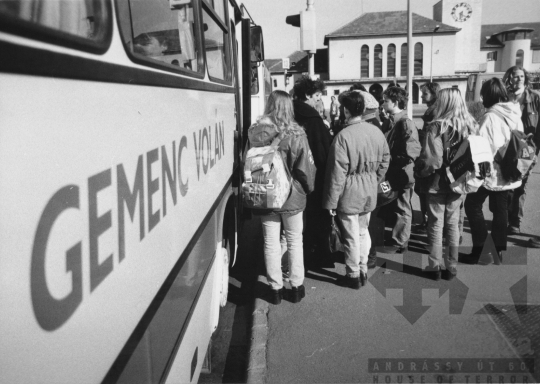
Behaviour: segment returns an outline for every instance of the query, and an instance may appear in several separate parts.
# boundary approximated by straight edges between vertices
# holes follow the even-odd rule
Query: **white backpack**
[[[251,126],[248,132],[249,142],[255,146],[247,151],[244,166],[244,181],[242,185],[243,206],[254,209],[280,209],[286,202],[290,194],[292,183],[291,177],[286,164],[278,149],[279,144],[281,140],[278,135],[275,125],[267,120],[260,120]],[[270,145],[263,145],[271,141]]]
[[[481,175],[479,167],[480,163],[488,162],[491,166],[493,159],[490,144],[486,138],[479,136],[470,136],[463,140],[450,164],[446,169],[446,173],[450,182],[450,188],[456,193],[463,194],[474,193],[483,185],[484,179]]]

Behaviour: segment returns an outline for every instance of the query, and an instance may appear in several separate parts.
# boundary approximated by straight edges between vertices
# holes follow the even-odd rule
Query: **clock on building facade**
[[[459,22],[463,22],[470,18],[472,13],[472,7],[468,4],[463,2],[455,5],[452,9],[451,14],[454,19],[455,20]]]

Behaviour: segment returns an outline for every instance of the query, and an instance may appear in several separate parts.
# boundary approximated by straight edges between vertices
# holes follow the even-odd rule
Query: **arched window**
[[[361,49],[361,77],[365,78],[369,77],[369,48],[367,45],[363,45]]]
[[[516,66],[520,66],[523,67],[524,53],[524,51],[520,49],[516,53]]]
[[[396,76],[396,47],[393,43],[388,46],[387,59],[387,77],[392,77]]]
[[[374,77],[382,77],[382,45],[377,44],[374,48]]]
[[[419,42],[415,44],[414,57],[414,75],[423,75],[423,44]]]
[[[407,47],[407,43],[403,43],[401,47],[401,69],[400,76],[406,76],[407,74],[407,52],[408,48]]]

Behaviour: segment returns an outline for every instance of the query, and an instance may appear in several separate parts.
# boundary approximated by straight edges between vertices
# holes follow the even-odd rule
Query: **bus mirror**
[[[250,40],[251,62],[256,63],[264,61],[264,49],[262,29],[260,26],[251,26]]]

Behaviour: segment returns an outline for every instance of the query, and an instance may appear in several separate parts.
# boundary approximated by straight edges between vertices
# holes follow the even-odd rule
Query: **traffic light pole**
[[[408,62],[407,69],[407,89],[409,94],[407,108],[407,114],[409,119],[413,119],[413,86],[414,54],[414,50],[412,38],[413,24],[412,15],[411,4],[410,0],[408,0],[407,5],[408,22],[407,39],[407,58]]]
[[[308,70],[309,76],[310,78],[314,78],[315,73],[314,66],[314,58],[316,51],[312,50],[311,49],[308,53],[308,62],[309,66]],[[315,12],[314,5],[315,0],[307,0],[307,7],[306,11],[311,11]]]

